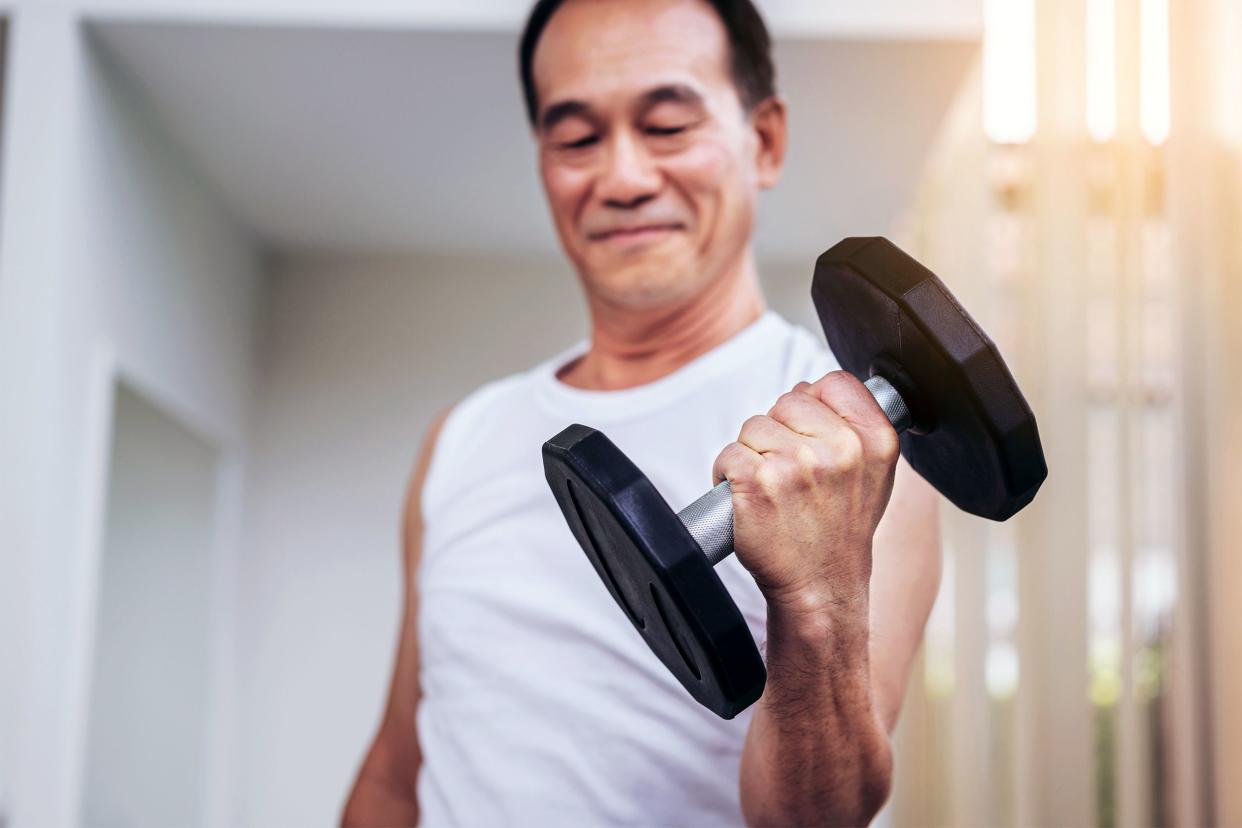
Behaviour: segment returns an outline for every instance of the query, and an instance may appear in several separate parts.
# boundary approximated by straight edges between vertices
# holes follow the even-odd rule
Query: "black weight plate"
[[[1029,503],[1046,477],[1047,469],[1034,416],[994,344],[933,273],[882,237],[845,239],[818,257],[811,294],[829,344],[843,368],[863,380],[879,372],[897,387],[911,410],[915,425],[902,436],[902,452],[910,465],[960,509],[995,520],[1005,520]]]
[[[600,431],[574,424],[543,444],[545,475],[572,532],[613,597],[653,651],[697,701],[724,718],[731,718],[759,698],[766,679],[766,669],[743,617],[707,559],[673,511],[637,467]]]

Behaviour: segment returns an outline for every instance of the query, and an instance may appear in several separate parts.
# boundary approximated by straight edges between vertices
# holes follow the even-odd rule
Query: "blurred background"
[[[397,631],[400,573],[398,525],[403,490],[420,437],[433,414],[485,380],[535,364],[586,334],[584,309],[546,218],[516,81],[516,37],[527,3],[511,0],[12,0],[3,4],[0,200],[0,825],[310,825],[334,822],[381,710]],[[945,576],[898,732],[898,777],[889,815],[895,825],[1242,825],[1242,559],[1242,92],[1242,4],[1232,0],[768,0],[760,4],[775,35],[779,84],[791,104],[792,140],[786,178],[762,203],[757,251],[770,304],[815,329],[808,294],[813,258],[844,235],[888,234],[939,273],[999,344],[1037,413],[1052,475],[1033,506],[1005,525],[987,525],[945,508]]]

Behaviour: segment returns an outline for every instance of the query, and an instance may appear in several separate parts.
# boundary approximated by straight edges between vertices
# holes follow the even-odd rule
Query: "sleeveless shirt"
[[[664,667],[614,602],[571,533],[543,476],[541,444],[574,421],[602,430],[647,476],[676,511],[710,488],[713,459],[734,438],[747,417],[765,412],[800,380],[814,380],[838,366],[828,349],[814,336],[769,312],[727,341],[660,380],[634,388],[608,392],[574,389],[555,378],[558,369],[586,351],[584,343],[528,371],[485,385],[454,406],[436,441],[422,494],[424,538],[417,576],[421,698],[417,723],[423,761],[417,786],[423,825],[676,826],[741,824],[738,771],[750,710],[726,722],[699,705]],[[753,580],[732,555],[715,568],[764,651],[766,605]]]

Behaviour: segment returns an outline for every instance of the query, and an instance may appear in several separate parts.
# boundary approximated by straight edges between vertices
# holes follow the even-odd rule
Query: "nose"
[[[661,180],[658,172],[645,150],[631,135],[624,131],[619,131],[609,143],[609,151],[606,155],[605,166],[597,183],[597,194],[606,206],[618,208],[635,208],[654,198],[658,192]]]

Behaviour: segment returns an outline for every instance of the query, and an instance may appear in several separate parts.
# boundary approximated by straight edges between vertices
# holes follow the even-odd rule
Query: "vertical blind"
[[[1230,611],[1242,587],[1242,471],[1242,334],[1242,174],[1242,3],[1219,0],[987,0],[984,55],[946,123],[899,237],[949,283],[997,342],[1037,413],[1051,473],[1034,505],[1004,525],[945,511],[945,576],[900,724],[893,818],[897,825],[1197,825],[1242,823],[1242,668],[1242,619]]]

